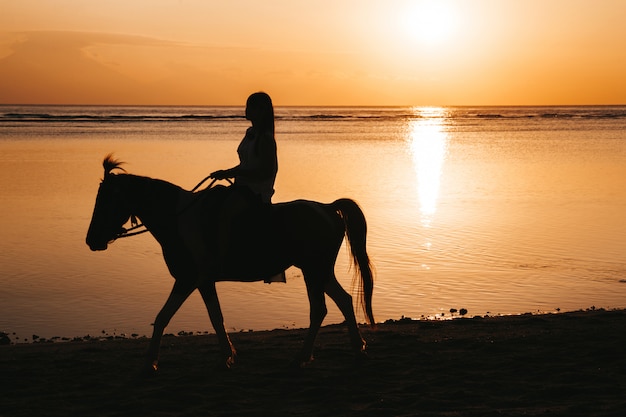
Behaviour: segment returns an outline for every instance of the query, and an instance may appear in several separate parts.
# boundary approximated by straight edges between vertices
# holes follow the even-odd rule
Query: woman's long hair
[[[255,121],[257,125],[261,130],[266,131],[266,130],[271,132],[272,136],[274,136],[275,132],[274,111],[272,101],[269,95],[263,92],[257,92],[249,95],[247,102],[247,107],[252,107],[258,110],[259,119]]]

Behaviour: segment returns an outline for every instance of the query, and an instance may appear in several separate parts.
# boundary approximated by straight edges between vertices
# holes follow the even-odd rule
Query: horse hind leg
[[[359,330],[354,312],[352,296],[347,292],[344,289],[337,280],[333,273],[332,279],[327,282],[325,286],[325,292],[336,304],[345,318],[348,329],[352,347],[358,359],[365,356],[366,342],[362,337]]]

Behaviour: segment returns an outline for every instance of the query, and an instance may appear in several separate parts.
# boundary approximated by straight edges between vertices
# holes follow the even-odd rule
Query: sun
[[[454,7],[450,2],[443,0],[419,0],[410,2],[410,6],[402,18],[402,26],[407,36],[411,39],[427,46],[432,46],[440,44],[450,39],[456,30],[457,24],[457,16]]]

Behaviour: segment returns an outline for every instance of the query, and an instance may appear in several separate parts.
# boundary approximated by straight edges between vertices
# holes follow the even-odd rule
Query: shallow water
[[[280,167],[274,202],[303,198],[329,202],[340,197],[353,197],[362,206],[369,223],[369,250],[377,271],[373,308],[377,319],[449,315],[450,308],[466,308],[470,315],[500,314],[626,306],[626,133],[626,107],[503,108],[450,109],[378,108],[277,108],[277,135]],[[102,157],[111,152],[126,162],[128,172],[165,179],[189,189],[210,172],[236,164],[236,147],[247,126],[238,108],[0,107],[0,122],[0,331],[15,333],[22,340],[36,334],[42,337],[132,333],[150,334],[150,324],[173,285],[155,241],[148,234],[115,242],[106,252],[91,253],[84,242],[102,169]],[[287,273],[288,284],[217,283],[227,328],[237,331],[308,326],[308,302],[300,271],[292,267]],[[167,331],[213,331],[198,293],[194,294],[172,321]],[[349,289],[352,277],[346,252],[341,250],[336,271],[341,282]],[[340,313],[330,302],[326,323],[341,322]]]

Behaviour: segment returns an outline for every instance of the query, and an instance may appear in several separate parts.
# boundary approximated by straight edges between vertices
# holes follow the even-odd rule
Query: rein
[[[113,240],[134,236],[147,232],[149,231],[144,224],[138,222],[135,215],[131,215],[130,218],[131,224],[131,228],[128,229],[122,228],[122,231],[115,236]],[[190,192],[194,192],[212,176],[209,175],[197,184]],[[197,197],[187,206],[180,211],[177,215],[180,215],[199,200],[199,196],[195,196]],[[211,189],[218,180],[217,179],[213,179],[205,189]],[[233,185],[233,181],[227,178],[226,177],[226,181]],[[137,230],[142,228],[142,230]]]

